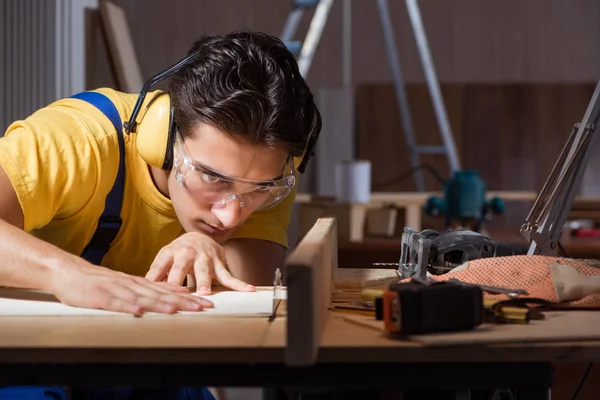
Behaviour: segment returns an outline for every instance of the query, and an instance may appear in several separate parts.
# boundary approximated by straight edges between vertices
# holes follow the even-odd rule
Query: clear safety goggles
[[[282,201],[291,191],[295,184],[294,167],[293,159],[291,156],[283,168],[281,177],[273,180],[259,181],[229,176],[214,170],[191,158],[188,154],[179,132],[177,132],[174,149],[174,165],[176,181],[194,198],[199,201],[214,204],[226,205],[230,201],[238,201],[240,206],[254,210],[270,208]]]

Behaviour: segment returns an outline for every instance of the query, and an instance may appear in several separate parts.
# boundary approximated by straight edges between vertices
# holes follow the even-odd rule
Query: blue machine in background
[[[425,206],[426,213],[433,216],[444,214],[446,222],[446,229],[467,228],[476,232],[480,232],[483,221],[490,218],[492,214],[500,214],[504,212],[505,205],[502,199],[498,198],[487,199],[485,182],[480,177],[478,171],[470,170],[460,170],[454,172],[450,179],[445,182],[444,187],[444,198],[440,198],[435,196],[428,199]]]

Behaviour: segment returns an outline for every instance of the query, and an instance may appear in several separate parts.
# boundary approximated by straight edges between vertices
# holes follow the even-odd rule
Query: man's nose
[[[242,208],[244,204],[242,199],[237,196],[232,196],[231,198],[227,199],[222,203],[215,204],[212,208],[212,212],[219,220],[223,227],[228,229],[236,226],[240,220],[242,212]]]

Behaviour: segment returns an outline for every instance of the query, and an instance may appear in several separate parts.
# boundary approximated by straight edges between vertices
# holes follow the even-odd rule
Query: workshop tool
[[[466,230],[447,231],[442,233],[430,229],[418,232],[409,227],[405,227],[401,239],[401,251],[399,263],[374,263],[374,265],[392,265],[397,266],[397,270],[401,279],[413,277],[425,277],[428,272],[434,275],[440,275],[448,272],[470,260],[492,257],[508,256],[526,254],[528,250],[527,246],[516,245],[502,242],[497,242],[479,233]]]
[[[501,300],[483,297],[484,316],[484,322],[489,323],[500,323],[505,324],[509,323],[526,324],[533,320],[539,320],[544,318],[543,310],[551,308],[552,302],[543,299],[524,297],[515,297],[508,300]],[[334,311],[354,314],[358,314],[374,316],[375,320],[384,321],[384,289],[366,289],[362,291],[360,299],[342,304],[334,305]],[[449,280],[448,282],[460,285],[471,286],[479,286],[482,292],[487,291],[491,293],[502,293],[511,296],[514,292],[519,296],[528,296],[527,292],[523,290],[516,290],[505,288],[499,288],[482,285],[469,284],[455,280]],[[441,283],[430,278],[414,278],[413,281],[425,285],[429,285]],[[537,305],[537,307],[529,307],[532,305]],[[398,307],[396,303],[393,307]]]
[[[284,297],[283,292],[283,288],[282,277],[279,267],[275,271],[273,285],[273,303],[272,312],[269,318],[270,323],[276,319],[277,311]]]
[[[545,318],[543,311],[551,308],[552,303],[544,299],[530,298],[519,298],[500,301],[489,299],[484,299],[484,306],[486,310],[486,322],[495,323],[515,323],[526,324],[533,320],[540,320]],[[537,307],[531,307],[531,305],[537,305]]]
[[[375,307],[375,319],[383,321],[387,332],[401,334],[427,333],[473,329],[483,323],[509,323],[526,324],[533,320],[544,319],[543,311],[551,308],[552,303],[544,299],[523,297],[506,300],[496,300],[483,298],[482,288],[491,290],[502,289],[469,284],[453,281],[437,281],[431,278],[416,278],[410,281],[391,285],[385,290],[375,291],[371,290],[362,298],[371,300]]]
[[[382,312],[385,329],[389,333],[405,335],[450,331],[457,331],[473,329],[483,323],[484,317],[483,294],[481,289],[477,286],[466,286],[448,282],[430,282],[425,279],[414,279],[409,282],[392,284],[383,292]]]
[[[452,278],[447,281],[461,285],[468,286],[479,286],[482,291],[494,294],[502,294],[506,295],[511,298],[516,298],[520,296],[530,294],[524,289],[515,289],[498,287],[494,286],[482,285],[460,281],[460,280],[456,278]]]
[[[486,197],[486,186],[484,182],[480,177],[478,171],[468,170],[462,170],[460,171],[455,171],[450,178],[444,184],[444,197],[440,198],[435,196],[430,197],[427,201],[425,207],[425,211],[427,215],[436,216],[442,213],[445,217],[445,229],[467,229],[477,232],[481,232],[483,220],[491,219],[492,214],[503,214],[505,205],[502,199],[496,197],[488,200]]]
[[[492,294],[503,294],[509,297],[514,298],[524,295],[530,294],[524,289],[516,289],[494,286],[484,285],[460,281],[459,279],[455,278],[450,278],[445,282],[450,282],[456,284],[466,286],[477,286],[484,292]],[[414,282],[415,281],[424,284],[431,284],[443,282],[435,279],[429,276],[423,277],[419,277],[417,276],[412,278]]]

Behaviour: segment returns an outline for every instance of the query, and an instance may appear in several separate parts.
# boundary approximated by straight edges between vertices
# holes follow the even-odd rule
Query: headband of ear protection
[[[173,108],[170,101],[170,96],[166,93],[162,93],[152,99],[147,105],[139,123],[137,118],[148,91],[159,82],[171,76],[193,61],[200,55],[200,51],[196,51],[169,68],[152,77],[143,85],[129,120],[124,123],[125,133],[129,134],[138,131],[143,131],[143,137],[136,136],[135,140],[138,153],[149,165],[164,169],[170,169],[172,165],[175,128],[173,113]]]
[[[164,169],[171,169],[173,161],[173,149],[175,134],[174,112],[168,93],[161,93],[150,100],[144,110],[138,123],[137,119],[148,91],[159,82],[171,76],[200,56],[201,50],[192,53],[174,65],[152,77],[143,85],[129,120],[124,123],[124,131],[128,134],[138,132],[135,140],[138,153],[149,165]],[[314,150],[321,127],[320,115],[315,107],[315,116],[313,120],[309,136],[302,160],[297,170],[303,174],[310,159],[314,154]],[[139,137],[141,132],[143,137]]]

